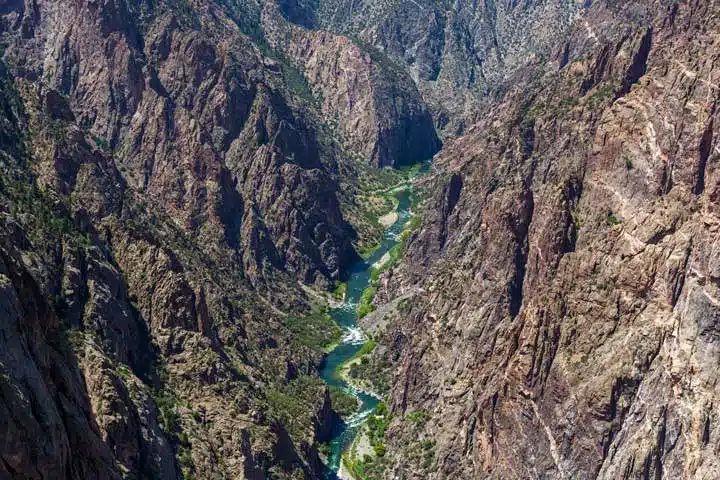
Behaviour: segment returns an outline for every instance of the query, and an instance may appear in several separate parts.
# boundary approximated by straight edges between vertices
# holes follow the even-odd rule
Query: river
[[[410,189],[403,189],[396,195],[399,201],[397,209],[398,217],[394,224],[386,230],[382,244],[368,259],[358,262],[350,267],[345,301],[342,305],[331,310],[331,314],[345,332],[341,344],[328,354],[320,374],[323,380],[330,386],[337,386],[360,399],[362,408],[345,422],[341,421],[334,425],[328,460],[329,470],[325,479],[336,479],[343,452],[347,450],[370,414],[374,411],[380,400],[372,395],[359,391],[338,377],[336,373],[338,367],[353,357],[368,340],[358,327],[356,309],[363,291],[369,286],[371,266],[377,262],[394,246],[398,243],[400,234],[412,216],[410,210]]]

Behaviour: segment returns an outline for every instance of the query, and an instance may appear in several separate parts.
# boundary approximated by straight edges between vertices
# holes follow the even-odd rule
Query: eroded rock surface
[[[422,209],[423,225],[411,240],[404,266],[392,272],[379,299],[413,295],[390,323],[383,342],[392,350],[394,380],[390,396],[395,418],[387,438],[392,467],[386,471],[387,478],[715,478],[720,474],[717,451],[717,352],[715,328],[719,302],[714,269],[718,228],[717,193],[717,67],[717,9],[707,1],[692,5],[667,2],[596,3],[576,20],[566,43],[567,58],[552,66],[537,84],[520,83],[472,129],[440,155],[425,187],[433,193]],[[412,454],[424,440],[435,441],[430,462]]]
[[[321,468],[314,442],[328,430],[329,409],[324,386],[315,376],[320,353],[300,343],[285,326],[286,316],[306,314],[310,303],[298,282],[327,287],[354,257],[350,229],[339,209],[336,160],[312,123],[309,109],[218,5],[191,7],[183,2],[32,2],[11,2],[0,9],[4,49],[0,95],[1,115],[0,228],[4,346],[1,357],[4,422],[0,459],[0,476],[15,478],[320,478]],[[291,406],[280,392],[292,391],[296,402]]]

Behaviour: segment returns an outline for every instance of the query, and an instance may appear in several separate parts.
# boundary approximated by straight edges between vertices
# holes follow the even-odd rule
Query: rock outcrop
[[[595,2],[574,24],[560,46],[566,53],[535,83],[519,83],[462,138],[442,152],[424,186],[432,194],[422,209],[423,225],[411,239],[403,267],[393,270],[379,299],[411,295],[393,317],[382,342],[391,350],[393,380],[390,397],[394,419],[387,436],[389,463],[386,478],[716,478],[720,473],[716,448],[717,385],[716,324],[719,303],[714,268],[718,222],[717,199],[716,102],[717,8],[711,2],[689,3],[659,2]],[[427,439],[430,454],[413,455]]]
[[[330,31],[357,39],[360,44],[372,49],[385,60],[385,70],[399,70],[414,80],[424,102],[432,112],[433,120],[443,139],[451,141],[484,116],[486,108],[518,82],[533,82],[545,69],[547,62],[567,62],[568,46],[563,43],[577,15],[592,2],[546,0],[498,2],[494,0],[442,2],[427,0],[407,0],[391,2],[344,0],[321,0],[316,2],[279,2],[280,9],[286,19],[305,28]]]
[[[0,7],[0,336],[0,478],[323,478],[316,442],[329,440],[335,418],[328,391],[315,372],[322,353],[294,336],[289,323],[312,308],[305,285],[328,289],[356,257],[343,208],[367,162],[375,167],[402,166],[437,154],[431,172],[417,183],[427,199],[417,208],[422,220],[403,245],[404,259],[377,282],[379,307],[370,320],[379,343],[370,365],[379,377],[371,384],[388,395],[391,419],[380,464],[386,478],[713,478],[720,477],[717,375],[720,306],[718,128],[718,8],[712,2],[634,1],[388,2],[206,2],[178,0],[17,0]]]
[[[315,133],[301,109],[289,105],[282,77],[266,67],[262,55],[252,53],[255,46],[226,17],[222,37],[217,32],[219,19],[209,19],[203,14],[224,15],[220,7],[208,6],[209,12],[181,9],[171,3],[82,2],[78,3],[40,2],[20,25],[15,19],[28,12],[22,10],[6,12],[6,59],[19,63],[16,70],[25,78],[67,96],[67,110],[77,124],[92,134],[97,144],[113,154],[114,160],[129,188],[142,192],[148,201],[162,207],[181,229],[221,257],[229,247],[242,257],[247,277],[260,280],[266,268],[296,271],[304,281],[324,283],[338,278],[344,264],[354,256],[336,196],[331,159],[324,165]],[[32,34],[28,39],[16,30],[23,25],[31,25]]]
[[[407,165],[432,158],[441,145],[436,133],[431,115],[410,75],[379,50],[355,37],[340,36],[324,30],[310,30],[285,22],[278,6],[268,1],[263,11],[263,28],[269,43],[289,58],[304,75],[320,103],[323,116],[334,125],[345,147],[378,167]]]

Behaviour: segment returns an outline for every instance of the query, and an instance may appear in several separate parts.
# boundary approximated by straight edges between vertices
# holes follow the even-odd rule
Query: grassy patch
[[[374,414],[370,415],[367,422],[369,440],[375,451],[377,456],[384,456],[386,449],[384,442],[386,432],[390,424],[392,418],[384,402],[380,402],[376,408]]]
[[[376,309],[375,305],[373,303],[374,297],[377,292],[377,288],[372,281],[370,286],[364,290],[359,301],[357,309],[357,315],[360,320]]]
[[[338,282],[332,293],[333,297],[337,300],[341,301],[345,298],[347,291],[347,282]]]
[[[365,159],[349,159],[341,165],[341,190],[343,194],[342,208],[344,217],[352,224],[357,234],[354,244],[357,252],[364,258],[368,258],[382,241],[385,229],[378,219],[392,211],[397,207],[397,200],[391,192],[394,188],[406,184],[409,178],[418,174],[423,165],[405,167],[398,170],[390,168],[375,168],[367,164]]]
[[[353,358],[359,358],[363,356],[368,355],[373,352],[376,347],[377,343],[376,341],[371,339],[364,344],[358,352]]]
[[[365,378],[371,363],[368,357],[374,350],[376,348],[377,342],[371,339],[366,342],[356,354],[347,361],[337,367],[336,375],[339,375],[341,370],[343,370],[349,363],[348,375],[354,379]],[[358,358],[362,361],[357,362]]]
[[[356,249],[358,254],[361,258],[365,260],[369,258],[380,246],[380,243],[376,243],[371,245],[363,247],[360,247]]]
[[[368,376],[367,375],[369,364],[369,360],[364,358],[363,361],[354,363],[351,364],[348,372],[349,377],[353,379],[362,379]]]

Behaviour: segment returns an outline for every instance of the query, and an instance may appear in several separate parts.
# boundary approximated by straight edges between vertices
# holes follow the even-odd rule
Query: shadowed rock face
[[[379,299],[413,295],[391,320],[383,342],[392,350],[394,380],[390,396],[395,418],[387,436],[390,465],[386,478],[714,478],[720,474],[716,448],[718,391],[716,320],[720,311],[714,270],[718,224],[717,113],[717,13],[711,2],[689,5],[666,2],[597,2],[577,20],[563,43],[568,54],[558,72],[552,63],[539,83],[514,85],[505,98],[464,136],[441,153],[425,186],[432,194],[422,209],[423,225],[411,240],[404,266],[393,271]],[[425,439],[435,441],[431,463],[411,454]],[[427,422],[419,424],[406,415],[418,411],[427,412]]]
[[[249,278],[260,279],[265,265],[297,271],[305,282],[326,281],[337,277],[344,262],[353,255],[327,166],[322,165],[315,135],[304,117],[286,103],[278,78],[270,78],[248,40],[237,32],[218,41],[212,32],[202,33],[192,23],[200,20],[199,14],[169,6],[127,5],[123,2],[69,5],[40,3],[34,37],[26,42],[15,40],[9,54],[27,57],[26,75],[42,76],[47,85],[66,94],[78,124],[88,129],[114,152],[116,163],[131,188],[143,191],[149,201],[161,205],[182,229],[200,242],[238,250]],[[326,214],[320,225],[312,218],[306,218],[310,201]],[[320,184],[327,185],[325,194],[315,196],[311,193]],[[273,180],[262,185],[256,183],[260,176]],[[222,16],[222,12],[211,7],[211,12]],[[37,57],[29,56],[37,49]]]
[[[292,24],[294,15],[285,15],[291,22],[284,21],[283,3],[279,7],[268,1],[263,9],[262,18],[264,32],[270,44],[285,54],[305,75],[311,89],[316,93],[324,117],[332,122],[347,148],[379,167],[391,166],[397,167],[432,158],[441,146],[434,127],[431,114],[410,75],[388,57],[373,46],[357,38],[337,35],[327,30],[306,30],[304,23]]]

